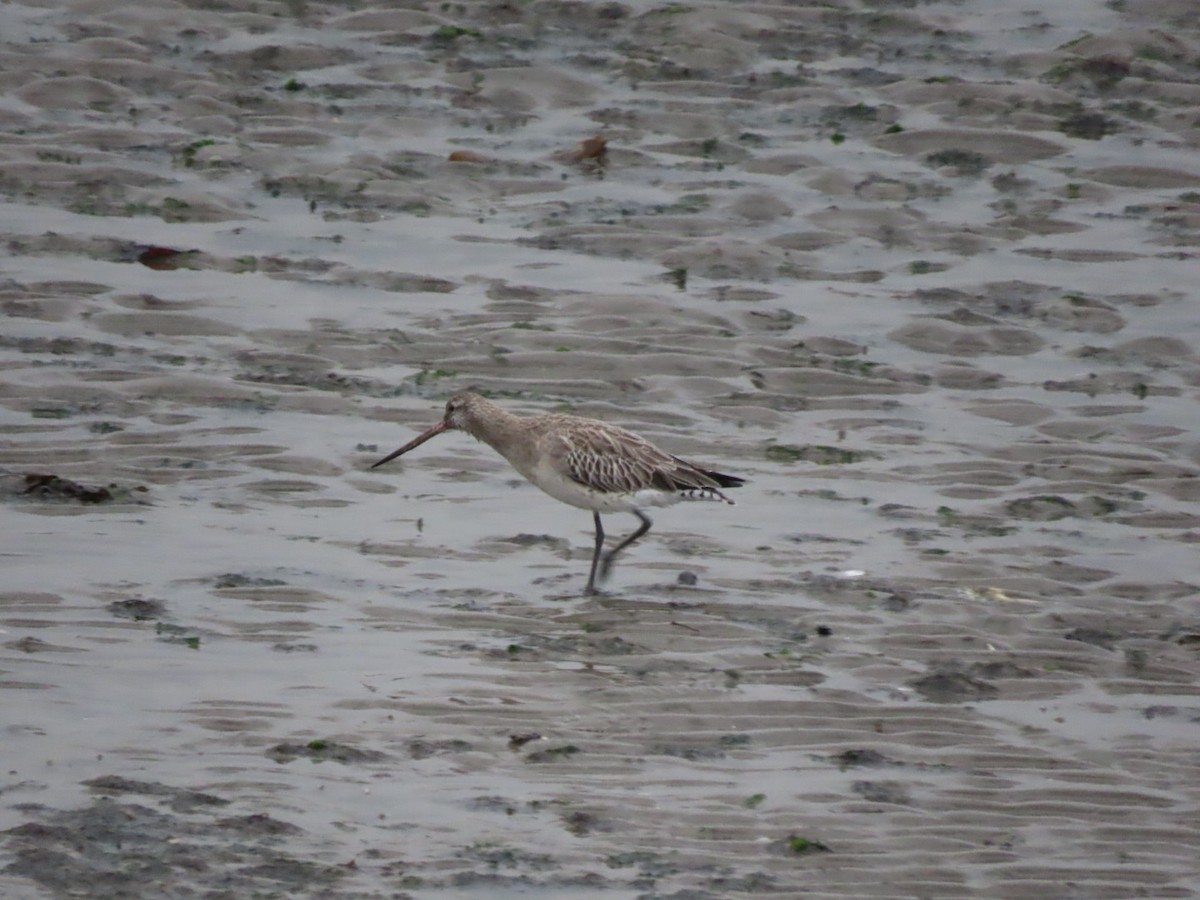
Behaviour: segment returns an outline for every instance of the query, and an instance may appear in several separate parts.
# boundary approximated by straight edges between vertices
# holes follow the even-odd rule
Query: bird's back
[[[659,505],[683,499],[706,499],[731,501],[718,489],[742,485],[744,479],[709,470],[661,450],[641,436],[618,426],[594,420],[562,415],[544,417],[541,445],[552,467],[575,483],[600,494],[632,497],[636,495],[646,500],[657,494],[654,502],[645,505]]]

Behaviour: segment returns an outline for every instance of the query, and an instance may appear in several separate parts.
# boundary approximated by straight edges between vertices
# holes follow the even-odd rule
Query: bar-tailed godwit
[[[604,581],[617,554],[646,534],[653,525],[644,508],[671,505],[682,500],[714,500],[734,504],[720,489],[743,485],[742,478],[707,469],[664,452],[631,431],[597,420],[562,414],[515,415],[476,393],[462,392],[448,399],[443,419],[406,444],[372,465],[371,469],[383,465],[447,430],[462,430],[491,446],[530,482],[557,500],[594,513],[595,543],[586,593],[595,594],[597,581]],[[601,513],[631,512],[641,520],[637,530],[605,554]]]

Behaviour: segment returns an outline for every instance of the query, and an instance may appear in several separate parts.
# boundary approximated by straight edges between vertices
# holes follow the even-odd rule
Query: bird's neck
[[[523,431],[524,417],[512,413],[494,404],[489,403],[465,423],[465,430],[475,438],[488,444],[503,456],[511,460],[521,444],[521,432]]]

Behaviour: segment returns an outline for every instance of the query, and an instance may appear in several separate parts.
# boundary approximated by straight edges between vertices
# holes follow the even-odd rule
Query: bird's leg
[[[585,589],[585,593],[590,595],[596,593],[595,583],[598,565],[601,558],[603,545],[605,536],[603,530],[600,516],[598,512],[594,512],[595,536],[594,552],[588,581]]]
[[[599,569],[599,575],[601,583],[607,578],[614,559],[620,552],[646,534],[650,529],[652,525],[651,519],[639,510],[631,510],[641,521],[640,527],[632,534],[603,556]],[[597,551],[600,545],[597,544]]]

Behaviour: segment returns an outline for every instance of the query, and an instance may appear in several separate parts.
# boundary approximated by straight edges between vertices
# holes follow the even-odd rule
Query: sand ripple
[[[5,897],[141,895],[151,877],[162,896],[933,897],[1197,897],[1196,747],[1200,705],[1195,547],[1200,538],[1195,272],[1200,37],[1191,0],[1050,6],[1013,16],[979,5],[538,3],[365,5],[68,1],[0,4],[0,169],[6,258],[0,288],[0,515],[4,524],[0,620],[5,716],[0,891]],[[735,506],[664,509],[600,597],[579,597],[591,548],[590,517],[539,495],[484,446],[447,435],[382,471],[368,465],[436,420],[447,395],[470,386],[517,410],[570,410],[635,428],[668,448],[749,478]]]

